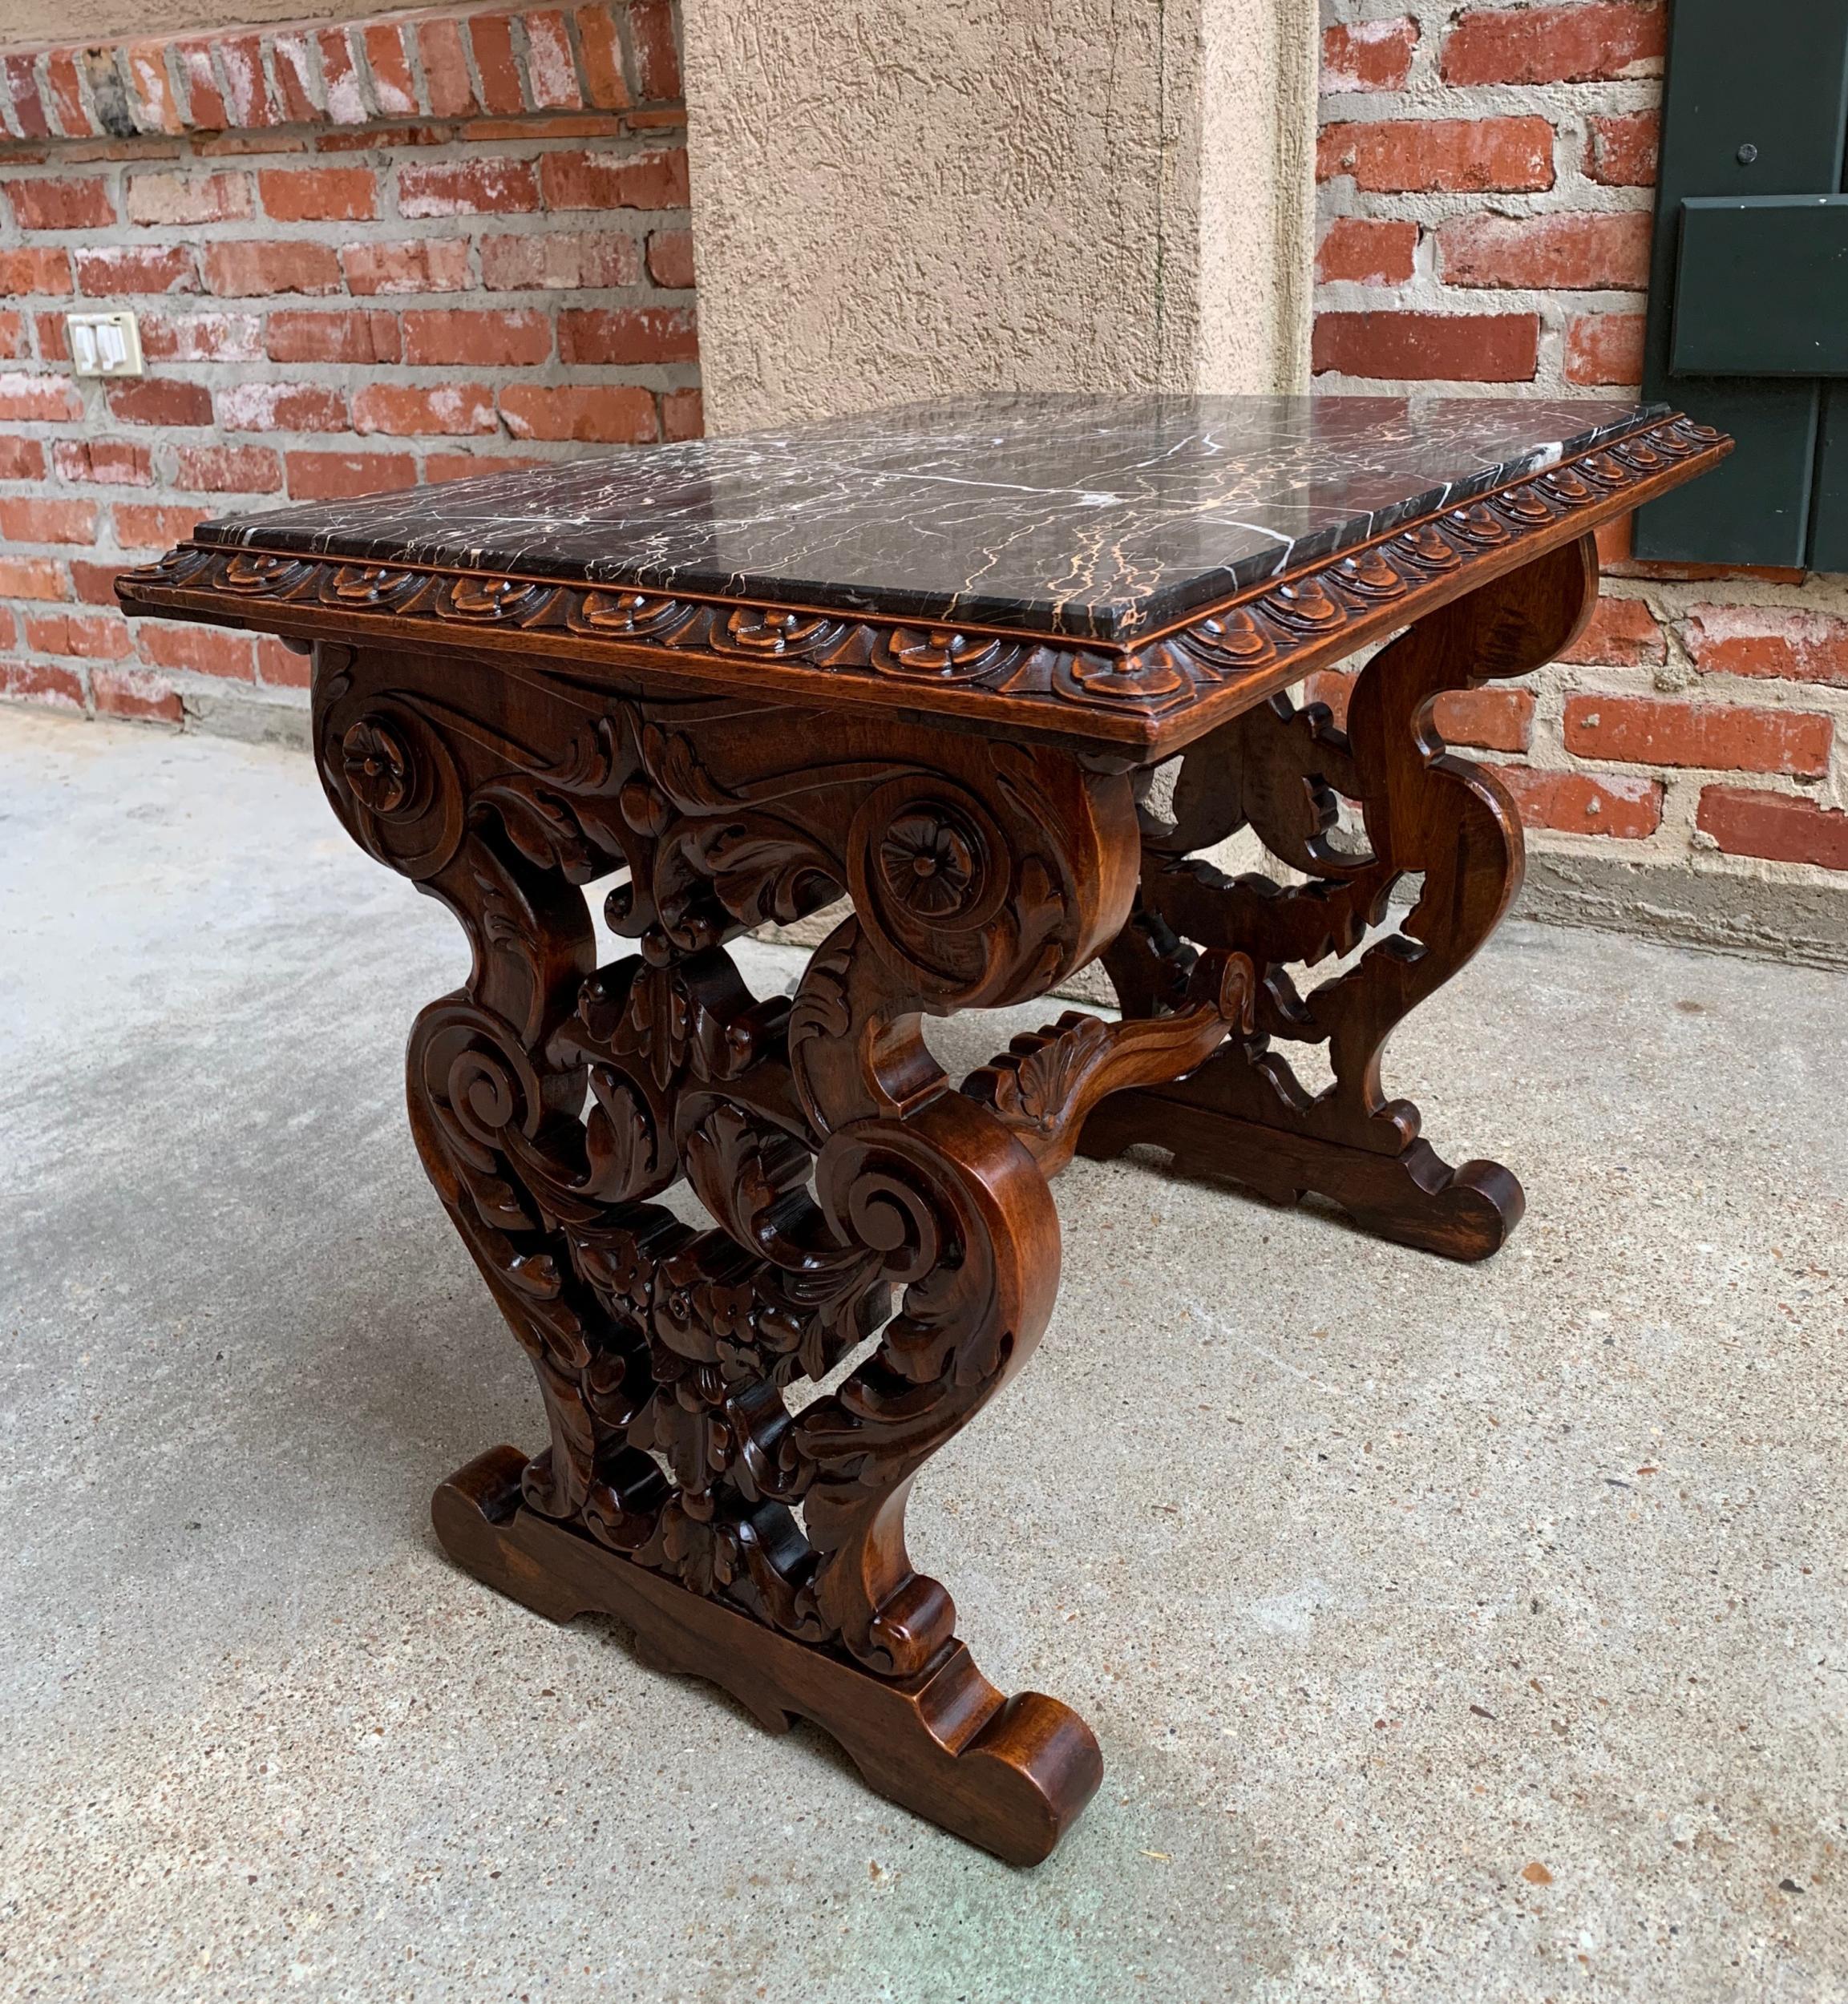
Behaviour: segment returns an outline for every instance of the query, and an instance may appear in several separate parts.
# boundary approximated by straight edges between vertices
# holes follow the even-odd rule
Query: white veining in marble
[[[1120,640],[1586,450],[1664,414],[1666,406],[1595,401],[1030,395],[918,404],[792,430],[645,448],[442,486],[234,518],[200,527],[200,540],[547,577]]]

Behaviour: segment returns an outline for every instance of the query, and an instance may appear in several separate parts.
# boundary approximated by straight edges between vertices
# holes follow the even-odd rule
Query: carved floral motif
[[[402,810],[411,796],[411,774],[409,754],[386,725],[375,721],[362,720],[347,729],[342,742],[342,767],[348,787],[360,802],[377,814],[387,817]]]
[[[475,941],[471,982],[419,1017],[409,1061],[413,1123],[431,1177],[536,1371],[551,1435],[521,1481],[528,1508],[805,1641],[841,1647],[880,1675],[910,1675],[950,1641],[954,1605],[905,1558],[900,1523],[910,1477],[1025,1356],[1049,1307],[1056,1233],[1041,1174],[992,1113],[949,1088],[916,1036],[917,1010],[1032,992],[1102,943],[1098,843],[1134,842],[1127,780],[1086,774],[1063,755],[912,734],[889,760],[818,766],[803,717],[712,700],[609,702],[532,676],[515,684],[507,706],[544,752],[362,663],[320,678],[316,738],[330,794],[361,841],[451,906]],[[753,997],[725,945],[770,911],[792,919],[831,900],[851,880],[867,908],[819,954],[795,999]],[[582,888],[611,879],[608,915],[640,950],[596,967]],[[871,1336],[878,1346],[837,1390],[794,1412],[785,1396],[799,1380],[822,1380]],[[684,1177],[713,1221],[696,1230],[653,1201]]]
[[[925,918],[942,919],[958,912],[973,902],[972,891],[978,892],[981,864],[979,838],[950,810],[924,806],[896,816],[880,841],[878,852],[882,880],[893,897],[909,911]]]

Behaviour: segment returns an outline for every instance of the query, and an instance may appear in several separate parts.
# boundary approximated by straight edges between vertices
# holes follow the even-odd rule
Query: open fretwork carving
[[[1049,1315],[1058,1277],[1058,1230],[1042,1172],[1004,1118],[948,1086],[918,1034],[922,1014],[1029,1000],[1094,954],[1121,925],[1134,893],[1138,836],[1130,782],[1054,750],[999,745],[736,700],[626,697],[548,674],[506,675],[498,726],[445,705],[439,665],[324,648],[315,682],[318,764],[337,811],[362,846],[452,909],[475,951],[469,982],[422,1013],[411,1037],[407,1081],[416,1140],[443,1202],[537,1373],[552,1436],[520,1481],[530,1509],[579,1527],[610,1550],[890,1677],[919,1672],[952,1639],[953,1604],[907,1557],[902,1513],[916,1472],[1025,1360]],[[754,1000],[726,947],[748,927],[799,918],[847,892],[856,912],[816,954],[794,999]],[[600,967],[584,888],[608,879],[607,920],[637,951]],[[791,1388],[826,1376],[875,1334],[877,1345],[835,1390],[792,1412]],[[695,1230],[657,1200],[684,1178],[713,1221]]]
[[[1163,1142],[1185,1170],[1224,1174],[1285,1202],[1316,1190],[1384,1234],[1459,1258],[1479,1258],[1498,1246],[1521,1215],[1520,1186],[1504,1168],[1477,1161],[1452,1171],[1420,1137],[1417,1109],[1385,1093],[1381,1061],[1392,1029],[1468,960],[1502,918],[1520,883],[1524,852],[1516,810],[1490,774],[1446,752],[1431,716],[1441,693],[1536,669],[1568,646],[1595,600],[1595,556],[1589,539],[1560,549],[1427,616],[1374,657],[1356,680],[1344,732],[1319,703],[1300,709],[1280,694],[1213,732],[1187,753],[1176,784],[1172,822],[1144,814],[1142,880],[1134,915],[1105,959],[1126,1012],[1145,1016],[1184,994],[1197,947],[1246,952],[1259,972],[1254,1024],[1181,1083],[1107,1100],[1086,1127],[1084,1152],[1106,1156],[1140,1140]],[[1260,874],[1228,877],[1198,855],[1247,826],[1308,882],[1284,887]],[[1302,992],[1289,970],[1351,956],[1387,916],[1393,887],[1413,873],[1424,881],[1404,919],[1329,978]],[[1277,1046],[1290,1041],[1326,1044],[1332,1082],[1312,1095]],[[1358,806],[1365,842],[1345,846],[1337,829],[1341,798]]]

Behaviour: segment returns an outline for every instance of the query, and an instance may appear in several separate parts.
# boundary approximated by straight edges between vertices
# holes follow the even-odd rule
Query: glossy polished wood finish
[[[768,1731],[780,1735],[803,1716],[829,1731],[877,1792],[1018,1866],[1041,1862],[1095,1793],[1104,1773],[1102,1755],[1088,1726],[1066,1707],[1034,1692],[1006,1698],[982,1676],[964,1644],[952,1642],[922,1670],[903,1677],[872,1678],[836,1655],[765,1630],[720,1599],[690,1594],[645,1568],[617,1561],[577,1528],[536,1513],[521,1500],[524,1456],[505,1446],[479,1458],[439,1487],[432,1507],[435,1526],[449,1555],[485,1582],[556,1622],[592,1611],[612,1614],[631,1630],[643,1661],[663,1671],[702,1677],[726,1690]]]
[[[333,809],[359,846],[452,911],[473,951],[468,980],[418,1017],[406,1060],[411,1127],[434,1186],[536,1376],[549,1437],[536,1455],[495,1448],[443,1485],[433,1508],[444,1548],[483,1580],[554,1619],[600,1610],[629,1625],[650,1659],[718,1682],[774,1730],[800,1714],[835,1735],[873,1787],[1015,1863],[1044,1857],[1099,1784],[1099,1750],[1085,1723],[1052,1697],[995,1691],[959,1638],[950,1593],[911,1563],[904,1522],[913,1481],[1027,1362],[1053,1307],[1061,1242],[1049,1182],[1073,1155],[1157,1142],[1182,1164],[1288,1199],[1316,1190],[1387,1234],[1463,1259],[1493,1250],[1518,1214],[1518,1186],[1492,1164],[1446,1168],[1381,1083],[1387,1034],[1481,944],[1518,883],[1519,825],[1491,778],[1444,752],[1429,719],[1438,693],[1533,668],[1568,643],[1595,596],[1591,528],[1725,449],[1682,421],[1649,417],[1598,452],[1417,523],[1122,647],[596,585],[256,549],[201,541],[120,583],[130,609],[260,628],[313,643],[315,756]],[[1125,1004],[1121,1022],[1068,1012],[961,1082],[946,1078],[924,1043],[925,1017],[1032,1002],[1101,957]],[[754,927],[795,922],[846,897],[852,912],[815,952],[793,996],[754,997],[727,948]],[[1280,693],[1313,667],[1396,628],[1357,681],[1345,733]],[[1197,854],[1248,826],[1308,883],[1220,876]],[[1292,1038],[1328,1044],[1335,1084],[1312,1099],[1276,1048]],[[1423,887],[1398,931],[1376,939],[1394,883],[1415,872]],[[1155,764],[1185,746],[1171,815],[1151,807]],[[630,949],[599,965],[588,892]],[[684,1180],[710,1221],[696,1229],[659,1200]],[[1364,951],[1306,993],[1290,972]]]
[[[1519,887],[1525,855],[1518,812],[1491,774],[1446,752],[1430,714],[1439,694],[1537,669],[1569,647],[1591,613],[1598,590],[1595,548],[1588,539],[1561,547],[1431,614],[1376,655],[1356,681],[1345,732],[1332,728],[1326,707],[1273,697],[1190,749],[1176,784],[1172,823],[1145,814],[1143,879],[1136,917],[1105,958],[1126,1011],[1146,1016],[1175,1006],[1191,973],[1189,942],[1249,952],[1260,972],[1255,1026],[1181,1082],[1114,1096],[1088,1122],[1080,1146],[1094,1158],[1143,1141],[1168,1148],[1182,1171],[1227,1177],[1285,1203],[1314,1191],[1382,1235],[1463,1261],[1496,1251],[1520,1218],[1525,1200],[1517,1179],[1497,1163],[1474,1160],[1452,1170],[1421,1137],[1416,1106],[1385,1095],[1381,1061],[1392,1029],[1464,964],[1497,926]],[[1288,889],[1257,875],[1231,879],[1195,856],[1247,827],[1308,881]],[[1354,953],[1386,917],[1393,889],[1413,873],[1423,881],[1402,923],[1304,996],[1290,972]],[[1272,1040],[1327,1044],[1333,1083],[1314,1097],[1305,1091]],[[1365,844],[1342,846],[1335,838],[1341,801],[1359,807]]]
[[[1042,1166],[1007,1118],[943,1076],[922,1041],[923,1016],[1029,1000],[1098,954],[1125,923],[1137,885],[1139,842],[1131,780],[1046,746],[1010,746],[878,717],[596,687],[543,669],[484,669],[460,706],[453,661],[325,644],[317,651],[314,736],[328,795],[356,841],[452,909],[472,943],[471,980],[419,1018],[407,1060],[412,1127],[434,1183],[537,1375],[550,1444],[518,1469],[518,1509],[439,1499],[439,1527],[460,1562],[547,1606],[564,1598],[621,1614],[658,1655],[759,1691],[759,1715],[803,1710],[843,1739],[872,1782],[1009,1858],[1041,1856],[1097,1785],[1099,1756],[1087,1728],[1054,1700],[1029,1693],[1003,1707],[957,1638],[950,1594],[910,1562],[903,1517],[915,1475],[1027,1361],[1057,1287],[1060,1235]],[[1037,1107],[1051,1135],[1074,1133],[1098,1076],[1149,1084],[1196,1063],[1223,1037],[1251,991],[1250,963],[1219,956],[1210,984],[1172,1023],[1100,1024],[1105,1055],[1049,1081]],[[726,943],[753,925],[800,919],[850,891],[856,911],[815,954],[794,998],[758,1001],[745,988]],[[609,881],[605,917],[638,951],[598,967],[583,886]],[[655,1200],[684,1178],[714,1222],[696,1231]],[[836,1388],[792,1410],[787,1394],[852,1361]]]

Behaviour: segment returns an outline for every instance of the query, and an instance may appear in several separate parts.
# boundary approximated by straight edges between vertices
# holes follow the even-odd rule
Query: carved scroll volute
[[[947,1085],[920,1038],[920,1016],[1009,1005],[1041,995],[1094,956],[1122,929],[1136,891],[1140,839],[1131,784],[1126,775],[1088,771],[1066,752],[944,736],[944,771],[905,770],[870,794],[856,814],[845,844],[845,866],[856,912],[816,954],[795,1003],[790,1028],[791,1061],[808,1117],[822,1134],[855,1119],[902,1115]]]
[[[1102,948],[1132,898],[1138,868],[1130,786],[1125,777],[1086,772],[1068,753],[946,737],[942,772],[904,771],[869,794],[857,812],[845,843],[849,886],[869,944],[928,1008],[1001,1007],[1033,996]]]
[[[343,672],[327,684],[317,716],[317,767],[331,803],[355,840],[378,860],[415,882],[426,882],[451,862],[463,837],[467,795],[451,752],[418,711],[385,690],[358,697],[351,677]]]
[[[330,801],[356,842],[452,911],[469,940],[474,964],[463,989],[431,1005],[417,1019],[406,1058],[407,1096],[412,1131],[425,1165],[466,1246],[534,1367],[547,1413],[551,1448],[528,1466],[526,1498],[545,1515],[564,1517],[582,1506],[597,1470],[597,1430],[584,1400],[581,1377],[615,1339],[608,1319],[573,1275],[549,1220],[508,1170],[509,1160],[527,1149],[543,1160],[547,1137],[565,1130],[576,1140],[587,1077],[583,1064],[548,1057],[547,1047],[595,968],[594,934],[582,894],[561,875],[523,855],[494,817],[471,814],[471,798],[498,768],[483,753],[479,733],[443,728],[443,713],[414,691],[419,678],[391,660],[325,646],[317,651],[313,701],[317,765]]]
[[[1444,860],[1429,851],[1430,805],[1424,787],[1391,785],[1416,755],[1428,763],[1445,757],[1446,747],[1431,718],[1437,697],[1483,680],[1507,678],[1531,672],[1562,654],[1583,632],[1596,604],[1599,575],[1595,540],[1587,536],[1429,615],[1384,650],[1361,672],[1349,703],[1345,727],[1374,852],[1401,867],[1431,869]],[[1502,803],[1506,795],[1474,765],[1446,758],[1443,770],[1454,778],[1488,783]],[[1413,742],[1405,742],[1399,719],[1411,717]]]
[[[806,1408],[795,1423],[803,1453],[817,1471],[804,1502],[807,1535],[821,1556],[812,1591],[821,1614],[858,1657],[885,1675],[907,1675],[923,1668],[954,1634],[955,1610],[946,1589],[913,1570],[904,1540],[904,1509],[917,1469],[1016,1373],[1037,1345],[1056,1297],[1061,1263],[1058,1222],[1045,1180],[1029,1156],[986,1111],[955,1093],[944,1093],[904,1121],[857,1121],[832,1136],[816,1165],[817,1190],[837,1232],[880,1250],[906,1292],[875,1355],[834,1394]]]
[[[316,651],[313,726],[318,773],[334,812],[360,846],[451,909],[468,935],[475,963],[467,986],[471,999],[514,1028],[530,1048],[543,1047],[552,1028],[571,1013],[581,984],[595,968],[594,933],[582,895],[556,871],[533,862],[511,843],[469,834],[470,798],[498,767],[467,733],[439,731],[431,705],[398,693],[399,681],[417,686],[414,668],[399,677],[392,657],[323,645]],[[548,1105],[569,1110],[582,1096],[581,1067],[550,1072],[544,1094]]]
[[[812,1125],[827,1139],[816,1164],[815,1189],[837,1234],[875,1251],[905,1294],[872,1359],[796,1421],[802,1452],[818,1472],[804,1501],[807,1530],[820,1557],[812,1591],[823,1618],[869,1667],[896,1676],[919,1671],[952,1636],[955,1609],[942,1586],[914,1573],[904,1547],[902,1514],[916,1472],[992,1397],[1037,1343],[1057,1289],[1058,1226],[1042,1170],[993,1112],[953,1092],[922,1042],[921,1016],[1037,996],[1101,949],[1126,919],[1139,867],[1139,835],[1128,778],[1086,771],[1067,754],[944,738],[945,771],[903,770],[873,791],[855,818],[845,859],[857,911],[815,955],[788,1023],[791,1068]]]

